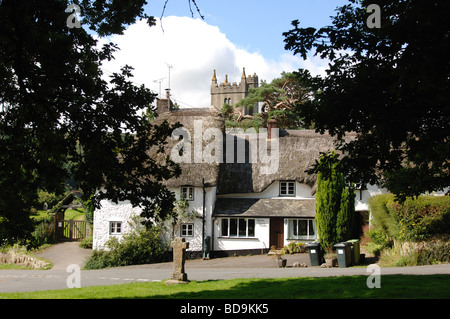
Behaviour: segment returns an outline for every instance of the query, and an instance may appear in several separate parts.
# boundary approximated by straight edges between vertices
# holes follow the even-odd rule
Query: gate
[[[90,235],[90,228],[86,221],[74,220],[61,220],[56,222],[56,240],[64,240],[73,241],[83,239]]]
[[[60,240],[73,241],[83,239],[91,235],[91,229],[88,223],[84,220],[64,220],[65,211],[70,208],[78,208],[82,207],[84,208],[82,200],[80,198],[80,192],[72,191],[61,201],[56,205],[54,209],[55,213],[53,221],[53,225],[55,234],[55,239]],[[78,205],[72,203],[75,199],[78,203]]]

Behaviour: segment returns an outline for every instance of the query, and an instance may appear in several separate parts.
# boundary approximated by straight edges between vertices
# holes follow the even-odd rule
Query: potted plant
[[[325,262],[326,267],[330,268],[332,267],[336,267],[337,265],[337,254],[331,249],[333,248],[329,248],[328,247],[327,252],[324,256]]]
[[[283,256],[284,255],[281,251],[281,253],[277,253],[277,260],[278,266],[279,268],[283,268],[286,267],[287,261]]]
[[[287,261],[284,257],[283,259],[284,254],[285,254],[283,250],[277,250],[276,247],[272,246],[271,249],[271,254],[276,258],[278,265],[279,268],[283,268],[286,267]]]

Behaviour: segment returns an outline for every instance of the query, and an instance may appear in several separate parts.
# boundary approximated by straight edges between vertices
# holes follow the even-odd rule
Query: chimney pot
[[[267,138],[270,139],[272,138],[271,134],[272,128],[275,129],[277,128],[277,123],[276,119],[270,119],[269,121],[268,119],[267,126]]]

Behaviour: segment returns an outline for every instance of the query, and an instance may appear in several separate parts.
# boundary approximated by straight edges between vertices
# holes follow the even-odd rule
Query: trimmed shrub
[[[367,248],[379,252],[383,249],[381,261],[387,266],[402,266],[423,265],[450,261],[450,196],[420,196],[416,198],[407,198],[403,203],[395,202],[393,195],[379,195],[369,199],[369,205],[373,216],[372,225],[367,234],[370,239]],[[393,247],[388,249],[382,248]]]
[[[440,234],[450,234],[450,196],[420,196],[417,198],[408,198],[405,202],[401,203],[395,202],[393,195],[387,194],[372,197],[369,201],[370,208],[373,218],[373,227],[382,232],[388,238],[402,241],[409,240],[422,240]]]
[[[396,218],[401,228],[398,240],[422,240],[438,234],[450,234],[450,196],[420,196],[416,199],[408,198],[404,203],[400,204],[396,202],[389,202],[387,208],[392,215]]]
[[[161,229],[154,227],[150,229],[142,228],[132,232],[125,234],[120,242],[116,237],[111,237],[106,244],[107,250],[94,250],[84,267],[86,269],[96,269],[108,267],[114,267],[130,265],[145,264],[155,263],[165,261],[167,246],[161,238]]]
[[[371,198],[368,200],[370,210],[373,218],[371,222],[373,228],[374,228],[379,232],[383,233],[383,236],[392,240],[398,237],[401,229],[396,218],[390,213],[387,207],[388,204],[394,201],[394,196],[390,194],[385,194],[381,195],[378,195]]]

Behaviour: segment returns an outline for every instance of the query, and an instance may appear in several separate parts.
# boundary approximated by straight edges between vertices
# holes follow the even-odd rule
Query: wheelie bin
[[[318,266],[322,265],[322,256],[321,252],[320,243],[316,242],[314,242],[306,245],[306,248],[308,248],[311,266]]]
[[[336,250],[337,258],[338,262],[338,266],[342,268],[349,267],[351,263],[351,243],[345,242],[340,242],[342,243],[335,244],[334,247]]]

